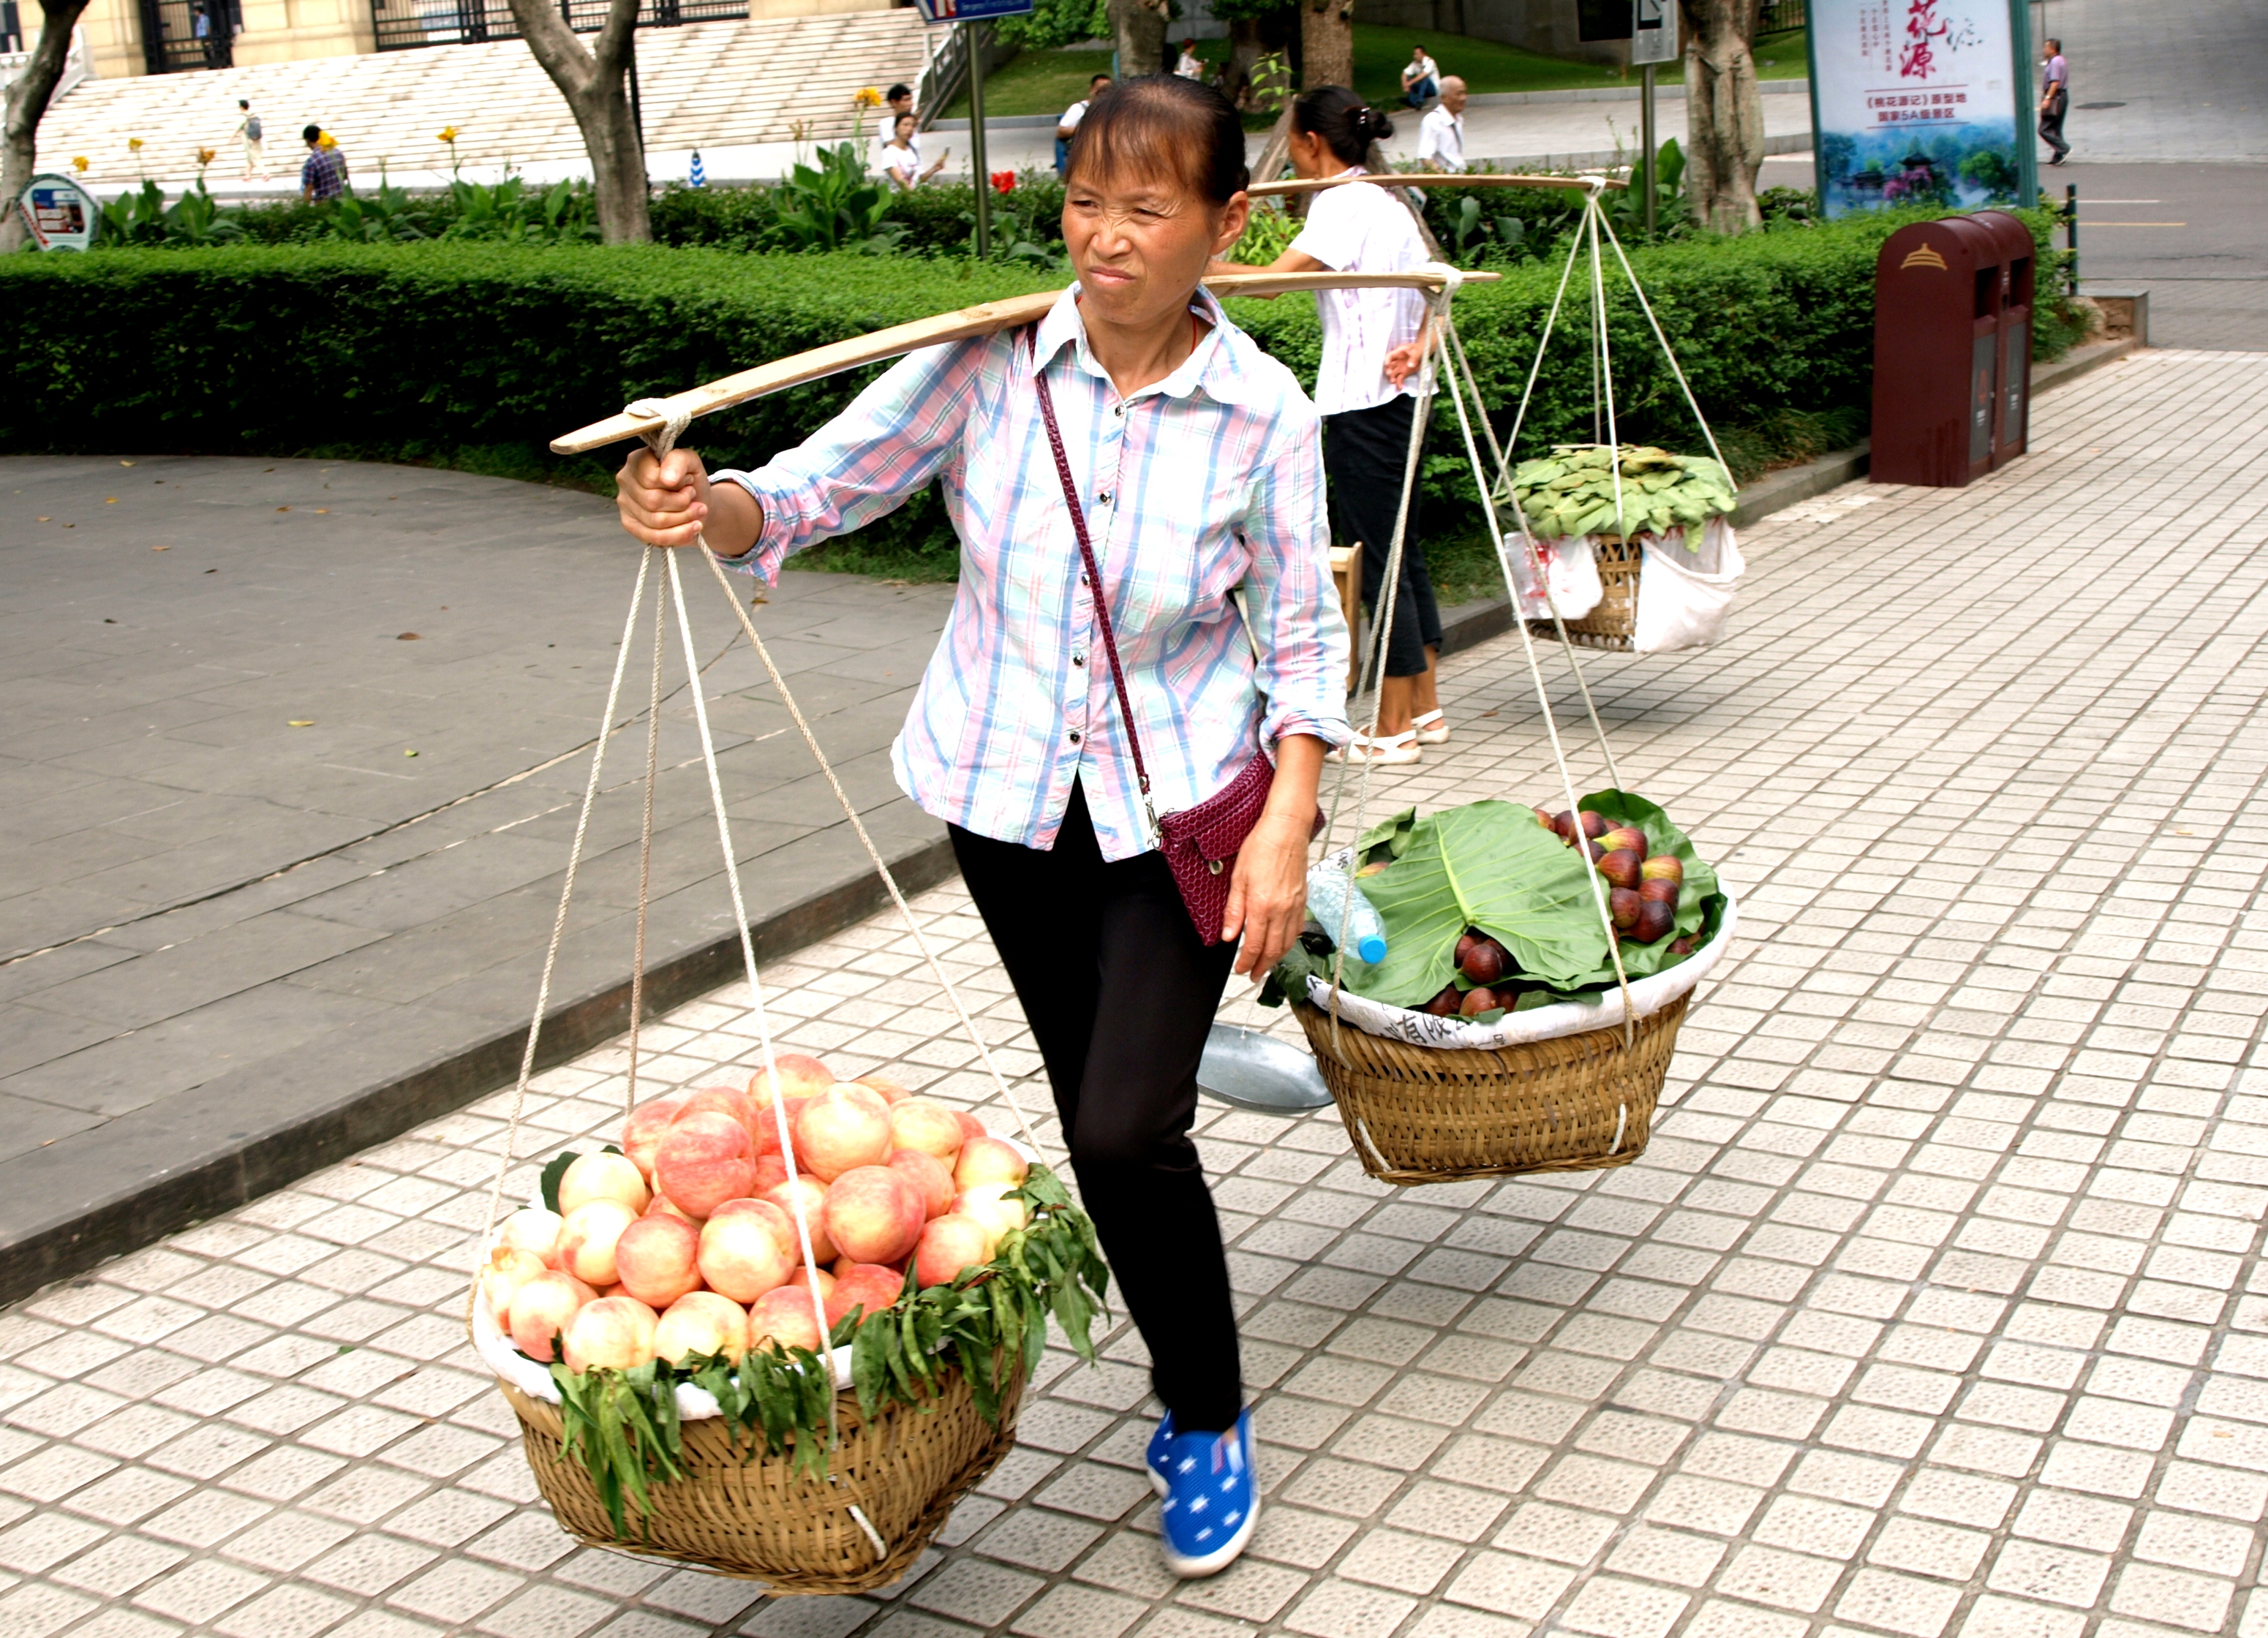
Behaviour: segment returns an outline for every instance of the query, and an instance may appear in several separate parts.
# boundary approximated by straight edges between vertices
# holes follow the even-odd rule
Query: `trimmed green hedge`
[[[0,261],[0,451],[364,454],[606,486],[612,459],[561,461],[543,450],[549,438],[622,405],[877,327],[1056,283],[1057,276],[990,262],[859,256],[757,256],[696,249],[431,243],[372,246],[327,244],[13,256]],[[1738,466],[1755,466],[1802,442],[1803,427],[1860,428],[1869,390],[1874,257],[1883,237],[1912,217],[1886,213],[1818,226],[1646,247],[1631,258],[1700,401]],[[1458,319],[1486,400],[1503,426],[1518,401],[1559,273],[1531,263],[1459,297]],[[1609,331],[1623,437],[1694,448],[1699,439],[1636,305],[1611,271]],[[696,437],[713,464],[752,464],[819,425],[868,377],[862,373],[706,419]],[[1568,303],[1538,386],[1522,444],[1590,437],[1589,309]],[[1321,344],[1312,299],[1235,303],[1236,320],[1307,379]],[[1473,533],[1478,518],[1446,408],[1428,471],[1432,536]],[[868,533],[853,556],[909,553],[934,570],[944,538],[941,509],[924,503]],[[2043,356],[2060,352],[2077,334],[2059,304],[2043,304],[2036,332]],[[2059,252],[2042,256],[2041,289],[2055,289]],[[2049,217],[2029,213],[2043,245]]]

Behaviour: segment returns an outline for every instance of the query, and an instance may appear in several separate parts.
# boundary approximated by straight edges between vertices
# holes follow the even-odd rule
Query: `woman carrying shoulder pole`
[[[1191,1140],[1199,1057],[1230,971],[1261,977],[1287,951],[1303,922],[1307,852],[1325,750],[1345,740],[1346,632],[1330,586],[1318,419],[1293,378],[1231,323],[1199,282],[1210,261],[1241,236],[1248,213],[1241,122],[1218,90],[1167,75],[1129,82],[1096,99],[1073,136],[1063,225],[1078,281],[1035,327],[928,348],[895,364],[811,439],[755,472],[706,474],[693,451],[632,454],[617,477],[624,528],[652,547],[696,544],[770,580],[786,555],[873,521],[936,478],[962,546],[955,605],[892,753],[898,782],[924,811],[946,820],[965,882],[995,942],[1040,1049],[1081,1194],[1149,1354],[1163,1416],[1148,1451],[1168,1568],[1187,1577],[1222,1569],[1250,1539],[1259,1500],[1230,1282],[1215,1209]],[[1275,763],[1264,809],[1236,854],[1223,924],[1200,931],[1157,844],[1131,755],[1140,748],[1157,812],[1169,816],[1221,793],[1266,749]],[[1042,408],[1051,401],[1101,584],[1086,571]],[[1134,722],[1123,721],[1114,675],[1123,676]]]
[[[1314,397],[1324,424],[1324,457],[1337,540],[1362,547],[1364,600],[1375,608],[1383,592],[1388,560],[1403,488],[1420,365],[1428,340],[1424,296],[1413,289],[1319,290],[1323,349]],[[1344,753],[1388,765],[1417,762],[1421,745],[1443,743],[1449,738],[1435,687],[1441,626],[1423,549],[1416,536],[1413,496],[1384,665],[1374,738],[1359,737]],[[1270,271],[1400,272],[1420,267],[1431,260],[1408,208],[1384,186],[1348,184],[1312,194],[1303,229]],[[1296,173],[1306,180],[1366,173],[1363,162],[1373,143],[1392,137],[1393,123],[1345,87],[1326,86],[1304,93],[1294,103],[1289,154]]]

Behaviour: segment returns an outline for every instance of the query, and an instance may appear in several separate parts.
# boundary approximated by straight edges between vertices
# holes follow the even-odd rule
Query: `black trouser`
[[[2054,150],[2058,159],[2070,151],[2070,145],[2064,140],[2063,129],[2068,100],[2061,95],[2052,99],[2040,116],[2037,128],[2039,136]]]
[[[1400,505],[1416,400],[1399,393],[1381,405],[1324,417],[1324,457],[1335,533],[1341,543],[1361,542],[1364,555],[1363,600],[1375,610],[1382,594],[1389,551]],[[1416,496],[1405,536],[1392,626],[1387,638],[1385,676],[1414,677],[1427,670],[1426,648],[1441,644],[1440,621],[1423,549],[1415,537]]]
[[[1152,1355],[1153,1388],[1182,1431],[1221,1431],[1234,1423],[1242,1403],[1236,1322],[1218,1216],[1189,1132],[1196,1112],[1197,1065],[1236,951],[1233,943],[1203,946],[1163,856],[1154,851],[1115,863],[1102,860],[1081,788],[1076,786],[1054,848],[1039,850],[948,827],[962,876],[998,949],[1043,1057],[1073,1170],[1116,1279],[1113,1296],[1133,1318]]]

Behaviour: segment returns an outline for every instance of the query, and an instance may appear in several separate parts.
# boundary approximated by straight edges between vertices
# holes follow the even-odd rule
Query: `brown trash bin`
[[[2028,434],[2036,246],[2029,229],[2010,213],[1990,210],[1908,225],[1891,235],[1878,255],[1870,469],[1874,481],[1959,488],[2025,451]]]

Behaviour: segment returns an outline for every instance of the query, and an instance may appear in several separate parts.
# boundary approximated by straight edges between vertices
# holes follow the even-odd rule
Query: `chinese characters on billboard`
[[[1823,209],[1830,217],[1887,205],[1919,204],[1969,209],[2022,203],[2031,177],[2030,102],[2022,0],[1810,0],[1809,23],[1817,180]]]

